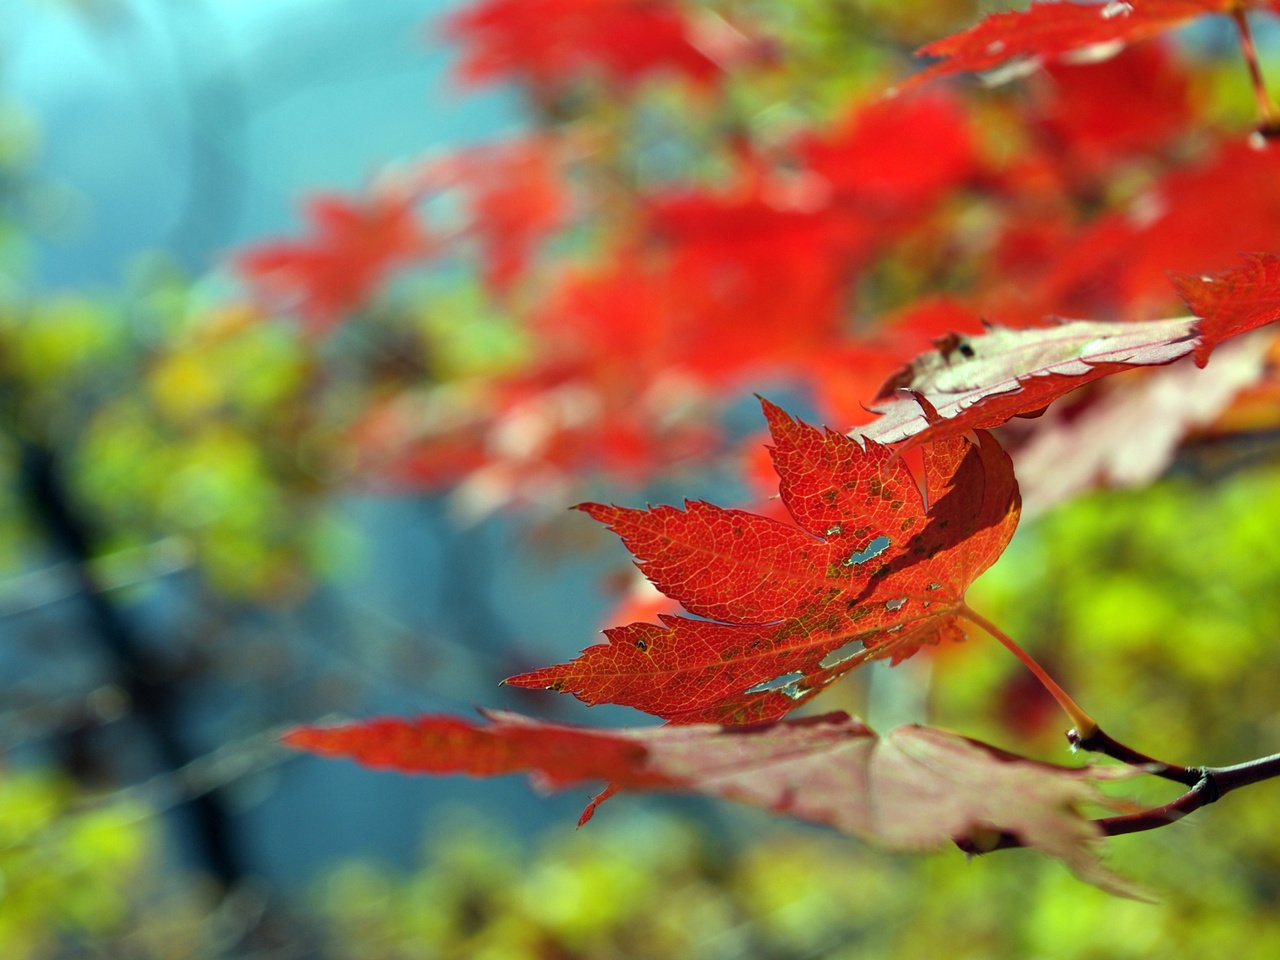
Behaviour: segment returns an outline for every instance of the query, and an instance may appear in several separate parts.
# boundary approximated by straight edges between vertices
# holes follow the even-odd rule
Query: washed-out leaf
[[[1197,316],[1141,322],[1068,321],[1051,326],[1018,330],[994,327],[976,336],[952,335],[940,341],[936,350],[922,354],[892,377],[880,391],[880,418],[859,431],[863,436],[880,443],[937,441],[972,429],[996,427],[1014,417],[1039,412],[1061,396],[1093,380],[1135,367],[1167,364],[1191,353],[1202,367],[1213,348],[1222,341],[1280,319],[1280,255],[1253,254],[1242,267],[1215,276],[1174,278],[1175,284]]]
[[[1200,16],[1252,9],[1276,10],[1271,0],[1114,0],[1110,2],[1033,2],[1026,11],[995,12],[967,30],[930,43],[916,51],[917,56],[940,60],[909,79],[905,88],[939,76],[963,72],[984,72],[1000,70],[1010,76],[1046,61],[1067,57],[1078,60],[1099,59],[1118,52],[1124,47],[1183,25]]]
[[[543,788],[558,789],[585,781],[609,780],[612,792],[629,790],[686,792],[732,800],[834,828],[895,849],[927,850],[958,841],[981,850],[1003,831],[1014,835],[1025,845],[1062,860],[1081,878],[1118,894],[1134,892],[1099,860],[1095,850],[1102,830],[1082,814],[1084,804],[1116,805],[1099,794],[1098,783],[1133,776],[1132,768],[1069,768],[1022,758],[953,733],[915,725],[899,727],[882,736],[842,712],[731,730],[708,724],[603,730],[548,724],[513,713],[493,712],[482,725],[447,716],[378,720],[331,728],[301,728],[285,736],[291,746],[325,755],[349,757],[367,765],[409,772],[486,776],[526,771]]]
[[[1040,411],[1057,398],[1090,381],[1134,367],[1169,363],[1192,352],[1195,346],[1195,317],[1136,323],[1114,323],[1084,320],[1031,329],[989,328],[985,333],[972,336],[953,335],[939,341],[937,349],[920,355],[886,382],[877,399],[885,402],[877,408],[882,416],[859,431],[880,443],[892,443],[913,437],[931,440],[957,435],[971,429],[997,426],[1018,415]],[[923,397],[934,410],[926,413],[915,397]]]
[[[925,449],[920,477],[888,448],[798,422],[774,405],[762,400],[773,441],[771,456],[780,480],[780,496],[794,524],[698,501],[643,510],[587,503],[580,508],[620,535],[647,578],[696,617],[660,615],[660,623],[635,623],[604,631],[609,642],[588,648],[574,661],[509,678],[507,684],[569,692],[588,703],[622,703],[677,723],[714,722],[739,724],[778,719],[852,669],[874,658],[904,659],[922,646],[964,636],[957,621],[968,585],[1002,553],[1018,521],[1019,499],[1009,459],[991,436],[953,437]]]
[[[1073,405],[1065,414],[1051,408],[1012,454],[1024,501],[1024,516],[1033,516],[1094,486],[1136,488],[1150,484],[1169,467],[1186,436],[1215,422],[1242,391],[1260,382],[1274,338],[1264,330],[1233,340],[1215,352],[1214,364],[1203,370],[1182,362],[1148,371],[1144,375],[1112,379],[1100,384],[1084,405]]]

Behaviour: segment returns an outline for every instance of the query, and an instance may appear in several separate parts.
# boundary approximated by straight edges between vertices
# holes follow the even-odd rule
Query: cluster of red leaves
[[[601,264],[573,267],[541,280],[539,298],[526,313],[536,352],[522,372],[495,395],[489,418],[459,428],[474,446],[469,462],[486,465],[480,476],[502,488],[495,499],[521,498],[530,484],[565,486],[587,466],[642,478],[653,463],[678,461],[705,445],[707,435],[690,424],[719,393],[778,374],[804,378],[829,416],[846,426],[868,421],[864,406],[901,359],[955,329],[976,333],[980,316],[1013,326],[1039,325],[1054,315],[1139,320],[1176,311],[1179,297],[1167,280],[1168,270],[1200,273],[1228,268],[1242,251],[1270,249],[1280,199],[1275,154],[1228,141],[1194,167],[1170,164],[1163,155],[1177,130],[1186,129],[1187,98],[1148,98],[1164,91],[1185,92],[1185,80],[1159,47],[1143,47],[1092,67],[1058,67],[1033,103],[1027,150],[997,167],[984,153],[965,105],[942,91],[862,105],[826,132],[807,133],[790,146],[791,167],[783,173],[762,157],[747,155],[734,185],[714,191],[664,191],[637,198],[637,226]],[[970,294],[938,303],[926,300],[851,336],[850,315],[878,263],[906,254],[921,274],[947,276],[957,262],[972,270]],[[1170,170],[1117,208],[1081,216],[1105,172],[1136,159],[1149,168]],[[987,249],[969,250],[974,238],[955,232],[947,213],[977,191],[997,206],[997,230]],[[462,439],[407,429],[376,457],[383,464],[438,463],[441,445],[456,448]],[[1093,91],[1110,89],[1109,112],[1150,121],[1126,125],[1128,137],[1110,138],[1110,119],[1066,95],[1082,82]],[[522,237],[518,215],[495,219],[491,236]],[[515,449],[498,441],[514,423],[537,425]],[[564,397],[577,398],[572,416],[560,416]]]
[[[1272,253],[1280,209],[1276,154],[1227,138],[1188,165],[1178,150],[1190,121],[1188,84],[1162,48],[1149,46],[1091,66],[1056,65],[1031,97],[987,107],[1017,134],[1015,149],[998,161],[983,145],[969,105],[936,90],[860,105],[842,122],[761,153],[742,146],[730,187],[640,192],[599,259],[538,275],[538,297],[522,316],[539,347],[527,367],[495,390],[497,415],[466,427],[515,484],[592,464],[639,466],[669,457],[678,406],[767,372],[806,375],[825,408],[860,436],[809,426],[764,402],[785,520],[700,502],[641,510],[593,503],[580,508],[621,536],[646,578],[688,613],[617,627],[573,661],[509,678],[511,686],[555,689],[590,703],[627,704],[669,722],[662,730],[590,732],[499,714],[486,727],[442,717],[295,731],[292,745],[399,769],[486,775],[529,770],[548,787],[604,778],[616,789],[684,790],[737,799],[908,847],[958,840],[976,848],[1000,830],[1063,859],[1083,876],[1117,889],[1090,849],[1101,833],[1079,810],[1105,772],[1044,767],[947,734],[910,727],[881,738],[841,714],[793,722],[783,718],[854,667],[964,636],[965,590],[1005,549],[1021,510],[1011,459],[986,430],[1041,411],[1067,393],[1110,375],[1191,357],[1202,368],[1216,346],[1280,318],[1280,255]],[[564,0],[560,18],[491,0],[453,21],[472,48],[471,76],[519,75],[540,92],[593,72],[624,89],[652,69],[674,70],[705,84],[687,16],[670,3]],[[1120,48],[1205,14],[1275,6],[1191,0],[1098,4],[1038,3],[1025,13],[998,14],[921,52],[943,60],[912,80]],[[477,191],[474,233],[489,252],[487,281],[503,298],[519,292],[530,246],[565,215],[561,198],[535,163],[526,186],[501,176]],[[968,274],[968,294],[916,300],[868,337],[849,333],[884,264],[908,264],[929,290]],[[958,230],[955,213],[982,198],[986,230]],[[1143,185],[1117,199],[1103,190],[1119,169]],[[1161,320],[1180,296],[1195,315]],[[979,331],[978,308],[1000,324]],[[517,438],[502,454],[496,435]]]
[[[861,405],[906,354],[922,349],[958,321],[955,309],[918,309],[867,336],[847,337],[844,329],[857,278],[905,237],[922,235],[934,226],[945,198],[964,185],[981,180],[984,168],[968,112],[953,95],[932,91],[892,103],[877,101],[859,105],[827,133],[807,133],[787,149],[801,167],[784,173],[751,153],[742,156],[733,183],[716,191],[668,188],[636,198],[633,226],[601,262],[571,265],[539,278],[538,298],[523,311],[535,352],[523,369],[496,388],[482,420],[457,423],[449,433],[417,433],[410,422],[401,436],[383,434],[374,459],[403,477],[426,477],[419,464],[439,464],[441,449],[455,450],[469,437],[483,483],[507,488],[499,500],[520,498],[522,488],[555,486],[555,477],[576,477],[586,466],[640,478],[656,464],[681,460],[709,447],[701,409],[724,391],[777,372],[810,378],[841,419],[865,418]],[[526,235],[540,236],[555,204],[540,181],[534,199],[479,207],[474,230],[514,246]],[[510,292],[509,274],[491,259],[485,271],[500,294]],[[515,423],[527,442],[507,445]]]
[[[914,475],[899,450],[803,424],[764,400],[780,494],[793,523],[700,502],[641,510],[587,503],[580,508],[619,535],[650,582],[694,616],[659,615],[659,623],[638,622],[606,631],[607,643],[586,649],[575,661],[508,678],[509,685],[569,692],[586,702],[629,705],[688,729],[601,732],[553,726],[506,714],[483,728],[445,716],[297,730],[286,741],[299,748],[409,771],[487,775],[531,770],[545,787],[606,778],[611,786],[586,809],[622,789],[693,791],[752,803],[904,847],[935,846],[948,840],[981,846],[984,836],[1005,831],[1069,864],[1081,876],[1116,892],[1130,892],[1090,851],[1101,832],[1079,814],[1080,803],[1100,799],[1090,784],[1115,774],[1040,765],[943,732],[904,727],[883,740],[843,715],[777,722],[853,668],[877,658],[905,659],[925,645],[962,638],[966,589],[1003,552],[1017,524],[1020,502],[1010,460],[989,433],[971,428],[1004,420],[1087,381],[1139,363],[1166,363],[1193,350],[1203,359],[1219,342],[1280,318],[1280,257],[1256,256],[1240,271],[1217,278],[1184,278],[1180,285],[1201,318],[1134,325],[1073,324],[1047,331],[995,331],[986,335],[994,347],[957,341],[918,359],[901,376],[927,421],[921,469]],[[1005,381],[943,419],[922,388],[990,381],[995,370]]]

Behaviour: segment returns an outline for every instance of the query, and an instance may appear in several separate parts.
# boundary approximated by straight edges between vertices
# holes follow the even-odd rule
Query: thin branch
[[[1232,16],[1237,28],[1241,48],[1248,71],[1257,107],[1258,120],[1257,131],[1264,137],[1280,136],[1280,117],[1267,91],[1246,14],[1243,9],[1232,10]]]
[[[1027,667],[1045,689],[1055,700],[1075,725],[1075,730],[1084,731],[1088,734],[1098,729],[1095,721],[1066,692],[1029,653],[988,619],[970,608],[967,604],[962,604],[960,611],[960,615],[982,629],[1008,649],[1023,665]]]
[[[1194,768],[1198,778],[1192,788],[1168,804],[1135,813],[1104,818],[1093,821],[1099,828],[1102,836],[1116,836],[1161,828],[1176,822],[1196,810],[1215,802],[1234,790],[1253,784],[1280,777],[1280,753],[1225,767],[1210,767]],[[1017,835],[1003,831],[995,840],[979,849],[971,840],[957,840],[956,845],[967,853],[978,854],[1000,849],[1015,849],[1025,845]]]
[[[1160,761],[1117,741],[1095,725],[1094,729],[1086,735],[1081,735],[1077,729],[1069,730],[1066,735],[1073,748],[1080,749],[1101,754],[1131,766],[1142,767],[1147,773],[1192,787],[1201,782],[1204,768],[1191,768]]]

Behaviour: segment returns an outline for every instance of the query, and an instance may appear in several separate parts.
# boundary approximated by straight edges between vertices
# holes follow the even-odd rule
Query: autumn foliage
[[[1212,422],[1244,387],[1266,377],[1270,334],[1252,332],[1280,318],[1280,156],[1267,140],[1277,127],[1249,30],[1249,16],[1278,12],[1275,4],[1195,0],[1031,4],[922,47],[930,64],[782,135],[727,126],[712,137],[715,182],[628,172],[615,123],[651,84],[672,84],[709,116],[732,100],[734,84],[769,81],[788,68],[787,50],[750,22],[665,0],[560,0],[548,6],[484,0],[451,19],[447,33],[463,46],[462,79],[523,83],[545,127],[537,136],[431,163],[355,202],[330,198],[313,204],[314,237],[245,252],[240,269],[269,296],[291,295],[305,324],[324,334],[369,306],[390,274],[418,263],[460,259],[482,278],[491,301],[516,317],[531,346],[522,363],[473,381],[390,398],[350,431],[358,453],[391,483],[452,483],[492,508],[565,491],[589,468],[628,483],[716,445],[711,413],[722,398],[779,382],[803,383],[829,427],[812,426],[764,399],[769,464],[780,507],[579,505],[580,510],[618,535],[643,574],[671,603],[654,621],[616,626],[569,662],[521,673],[505,683],[635,708],[666,721],[665,727],[591,731],[495,712],[479,723],[443,716],[297,729],[286,738],[295,747],[416,773],[529,773],[544,788],[604,780],[610,789],[684,791],[737,800],[905,848],[1031,846],[1062,859],[1086,880],[1131,893],[1096,857],[1101,837],[1166,824],[1206,801],[1210,773],[1160,763],[1112,740],[1022,648],[965,603],[967,587],[1002,555],[1021,516],[1020,476],[1038,510],[1109,473],[1090,466],[1072,487],[1028,468],[1041,436],[1067,435],[1093,405],[1137,406],[1144,385],[1177,375],[1204,402],[1146,438],[1143,483],[1170,461],[1186,430]],[[854,668],[960,640],[977,628],[1011,649],[1069,714],[1075,744],[1122,761],[1121,767],[1046,765],[940,730],[907,726],[880,736],[844,714],[786,718]],[[1187,66],[1167,43],[1166,32],[1213,14],[1234,22],[1255,92],[1253,127],[1197,112]],[[1099,783],[1146,773],[1191,789],[1161,813],[1102,799]],[[1069,447],[1082,463],[1099,463],[1135,437],[1098,434]],[[942,76],[996,70],[1026,87],[986,94]],[[453,220],[422,226],[426,201],[460,197]],[[577,102],[609,104],[578,125],[562,122]],[[1026,424],[1071,393],[1071,414]],[[1221,777],[1219,792],[1253,781],[1235,773]],[[1090,820],[1087,806],[1109,806],[1112,816]]]

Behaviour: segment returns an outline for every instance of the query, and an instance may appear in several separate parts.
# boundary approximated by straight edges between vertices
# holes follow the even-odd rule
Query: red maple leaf
[[[295,748],[408,772],[486,776],[528,771],[541,788],[556,789],[585,781],[608,780],[616,790],[679,791],[724,798],[819,823],[898,849],[919,850],[960,842],[982,849],[984,839],[1003,831],[1017,836],[1025,845],[1061,859],[1081,877],[1115,893],[1133,895],[1133,888],[1105,868],[1093,851],[1103,832],[1079,812],[1084,803],[1121,808],[1100,794],[1097,784],[1134,775],[1126,768],[1068,768],[1026,759],[945,731],[915,725],[899,727],[882,737],[860,722],[840,712],[742,729],[705,725],[596,730],[543,723],[514,713],[494,712],[483,726],[446,716],[377,720],[335,728],[302,728],[287,734],[284,741]]]
[[[697,34],[694,24],[676,5],[660,0],[521,0],[483,0],[448,19],[444,32],[467,50],[458,72],[465,81],[476,82],[517,77],[537,89],[552,89],[569,80],[592,75],[626,88],[652,72],[670,70],[703,85],[717,78],[722,68],[695,42]]]
[[[298,310],[313,332],[323,333],[349,312],[362,306],[392,271],[431,254],[433,248],[416,220],[413,198],[380,196],[364,201],[323,194],[309,199],[306,213],[315,231],[308,240],[268,242],[243,252],[236,258],[236,267],[250,282],[269,297],[282,299]]]
[[[906,89],[934,77],[966,71],[985,72],[1006,66],[1032,65],[1069,54],[1083,54],[1086,50],[1101,56],[1186,23],[1205,14],[1229,13],[1249,8],[1276,10],[1273,0],[1114,0],[1105,3],[1033,2],[1028,10],[993,13],[966,31],[930,43],[916,51],[918,56],[941,60],[912,77],[902,88]]]
[[[771,455],[780,479],[780,494],[795,524],[699,502],[640,510],[589,503],[580,508],[619,534],[649,580],[699,618],[663,616],[660,624],[636,623],[606,631],[609,643],[588,648],[575,661],[510,678],[508,684],[569,692],[587,702],[626,704],[678,723],[709,721],[740,724],[780,718],[853,668],[876,657],[905,658],[921,646],[963,636],[957,621],[968,585],[1000,555],[1015,528],[1020,504],[1009,460],[990,435],[952,439],[926,449],[920,478],[887,448],[797,422],[777,407],[763,400],[774,443]]]

